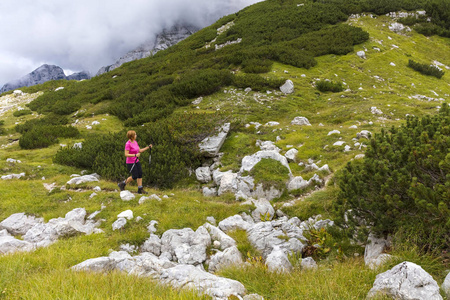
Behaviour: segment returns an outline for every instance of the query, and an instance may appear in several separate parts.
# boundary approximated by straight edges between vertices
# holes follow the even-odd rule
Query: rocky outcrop
[[[391,258],[390,254],[383,253],[387,247],[390,247],[390,241],[387,239],[379,238],[372,234],[370,234],[368,238],[368,242],[365,248],[364,259],[365,263],[369,268],[374,269],[376,268]]]
[[[119,67],[123,64],[132,61],[148,57],[155,54],[159,51],[164,50],[170,47],[183,40],[192,34],[199,30],[199,28],[193,26],[187,25],[176,25],[169,29],[165,29],[152,40],[145,43],[135,49],[130,51],[116,61],[114,64],[100,68],[97,73],[96,76],[100,75],[113,70]]]
[[[225,123],[223,126],[218,129],[218,133],[216,135],[208,137],[201,141],[199,145],[200,151],[206,155],[212,157],[213,157],[217,156],[220,149],[223,144],[230,129],[230,123]]]
[[[21,78],[7,83],[0,89],[0,93],[16,89],[22,87],[27,87],[35,85],[44,83],[51,80],[76,80],[89,79],[90,77],[89,73],[82,71],[84,72],[75,73],[71,75],[67,76],[64,73],[63,69],[58,66],[44,64],[35,70]]]
[[[377,275],[372,288],[366,298],[371,299],[380,295],[386,295],[396,299],[413,300],[441,300],[443,299],[439,292],[439,287],[436,281],[424,270],[419,266],[410,262],[404,262],[397,265],[390,270]]]

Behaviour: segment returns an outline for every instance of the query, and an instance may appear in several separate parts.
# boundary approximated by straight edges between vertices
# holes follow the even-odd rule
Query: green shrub
[[[418,63],[410,59],[407,66],[425,75],[433,76],[439,79],[446,73],[435,66],[431,65],[423,64]]]
[[[32,111],[27,109],[22,109],[24,110],[18,110],[13,113],[13,116],[18,117],[26,115],[32,114]]]
[[[223,122],[221,114],[172,114],[167,118],[135,128],[139,138],[138,142],[141,148],[151,143],[154,145],[151,153],[152,157],[150,167],[148,163],[149,151],[143,153],[140,160],[144,171],[143,182],[147,185],[151,185],[163,188],[168,188],[172,187],[189,176],[188,169],[200,166],[203,158],[198,149],[198,143],[213,132],[215,127]],[[60,149],[54,157],[54,162],[56,163],[88,169],[110,180],[122,180],[129,175],[125,166],[124,147],[126,140],[126,130],[115,134],[97,135],[89,135],[85,140],[81,149],[72,147]]]
[[[19,146],[24,149],[30,149],[43,148],[58,143],[58,137],[70,138],[74,138],[79,136],[79,132],[76,128],[71,126],[51,125],[45,125],[43,126],[33,127],[32,129],[27,131],[20,137],[19,142]]]
[[[245,88],[250,87],[254,90],[259,91],[265,91],[271,89],[278,89],[286,81],[283,79],[270,79],[264,78],[259,75],[255,74],[246,74],[242,75],[237,75],[233,77],[233,85],[240,88]]]
[[[229,85],[231,82],[231,73],[226,70],[220,70],[206,69],[204,70],[199,70],[188,72],[178,81],[173,84],[171,91],[176,95],[180,97],[193,98],[201,96],[205,96],[213,93],[218,91],[222,87]]]
[[[324,92],[334,92],[334,93],[343,91],[344,89],[343,84],[340,82],[335,82],[327,80],[321,80],[316,83],[316,87],[319,91]]]
[[[59,116],[54,114],[50,114],[42,118],[29,120],[24,123],[25,124],[20,124],[15,126],[15,130],[20,133],[24,133],[41,126],[52,125],[64,125],[68,124],[69,120],[66,116]]]
[[[266,73],[270,71],[273,63],[269,60],[257,59],[249,59],[242,62],[242,71],[246,73]]]
[[[363,230],[369,227],[373,231],[380,234],[394,233],[399,230],[419,236],[420,246],[428,250],[445,249],[450,242],[449,230],[450,226],[449,188],[450,184],[450,108],[444,103],[438,115],[420,119],[416,117],[408,117],[407,124],[399,128],[392,128],[389,132],[383,131],[370,140],[370,145],[362,162],[349,162],[339,178],[340,192],[335,206],[339,211],[341,216],[347,214],[349,226]]]

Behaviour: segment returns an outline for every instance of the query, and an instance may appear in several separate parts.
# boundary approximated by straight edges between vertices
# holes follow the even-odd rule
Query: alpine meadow
[[[450,299],[450,53],[450,0],[266,0],[224,17],[166,49],[87,80],[57,80],[0,94],[0,299],[432,299]],[[148,194],[139,194],[135,180],[120,191],[118,184],[129,176],[123,151],[129,129],[136,131],[139,147],[154,146],[139,157],[143,173],[143,185]]]

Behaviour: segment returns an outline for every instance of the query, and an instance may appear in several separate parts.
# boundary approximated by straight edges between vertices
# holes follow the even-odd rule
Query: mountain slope
[[[287,64],[289,56],[275,56],[276,50],[263,51],[282,30],[282,26],[264,34],[265,14],[273,10],[278,19],[290,17],[279,13],[283,3],[289,11],[315,2],[291,1],[269,1],[226,18],[153,57],[125,64],[112,72],[84,82],[52,82],[23,90],[36,98],[35,91],[45,92],[29,106],[46,115],[32,114],[14,117],[17,106],[0,116],[4,123],[0,142],[5,150],[0,153],[0,168],[4,174],[26,174],[20,180],[0,181],[0,191],[5,191],[0,206],[0,220],[20,211],[50,219],[60,217],[75,208],[84,206],[89,213],[101,210],[94,220],[105,219],[100,227],[106,234],[65,238],[50,247],[28,254],[16,254],[0,258],[2,273],[0,280],[6,288],[5,296],[29,298],[109,297],[170,299],[174,298],[197,299],[196,295],[175,294],[159,290],[154,282],[114,274],[100,275],[68,272],[67,269],[85,260],[108,255],[110,249],[117,250],[142,245],[149,235],[147,227],[151,221],[159,221],[155,235],[160,236],[169,229],[199,228],[210,215],[218,221],[244,212],[249,214],[254,208],[240,203],[232,192],[209,198],[202,194],[203,187],[214,188],[215,182],[198,182],[193,171],[200,165],[235,174],[241,169],[243,158],[254,154],[270,141],[284,155],[294,147],[299,152],[289,164],[293,176],[310,181],[316,173],[321,179],[329,178],[329,183],[317,192],[314,185],[305,190],[287,192],[270,203],[290,218],[297,217],[302,221],[319,214],[324,218],[334,218],[332,206],[337,197],[336,176],[347,163],[364,153],[369,141],[356,135],[364,129],[376,135],[383,129],[403,125],[408,115],[433,115],[449,98],[450,78],[448,72],[440,79],[422,74],[407,67],[409,59],[425,64],[437,64],[445,71],[450,64],[449,38],[436,36],[426,37],[414,31],[391,31],[396,20],[390,16],[369,14],[356,16],[337,24],[324,24],[323,28],[306,32],[292,40],[274,42],[281,50],[311,42],[305,55],[308,68]],[[289,257],[295,267],[290,274],[270,273],[243,230],[230,233],[247,261],[246,268],[233,268],[222,271],[220,275],[240,281],[249,293],[257,293],[267,299],[364,299],[372,286],[376,275],[405,260],[419,264],[441,284],[448,271],[445,259],[423,254],[414,244],[414,235],[405,243],[395,242],[390,253],[398,258],[374,272],[364,265],[364,248],[329,229],[308,237],[308,247],[320,242],[324,251],[314,252],[320,268],[314,272],[302,269],[299,256]],[[116,182],[106,178],[123,179],[127,174],[123,164],[123,143],[128,129],[137,130],[139,145],[154,142],[150,167],[147,154],[143,154],[144,181],[149,191],[161,199],[121,201]],[[79,138],[59,138],[58,143],[42,149],[24,150],[18,144],[21,135],[14,130],[17,121],[20,126],[31,120],[49,120],[54,112],[62,114],[81,134]],[[231,122],[231,128],[221,149],[220,159],[207,158],[193,150],[204,137],[213,133],[215,125]],[[341,25],[357,26],[369,35],[357,44],[344,42],[333,48],[326,48],[325,38],[339,42],[329,34],[354,32]],[[268,163],[250,175],[267,186],[277,186],[285,174],[279,166]],[[67,184],[71,174],[79,174],[85,169],[102,174],[100,181],[73,186]],[[261,17],[255,43],[245,44],[253,35],[242,30],[247,21],[238,17]],[[111,230],[118,214],[129,209],[143,220],[132,219],[122,230]],[[282,94],[277,85],[271,86],[258,78],[268,79],[278,84],[289,79],[295,84],[293,94]],[[319,81],[341,83],[344,89],[338,92],[323,92],[316,89]],[[332,173],[328,175],[309,169],[313,163],[321,167],[327,163]],[[290,122],[298,116],[307,118],[312,126],[295,125]],[[193,89],[196,74],[201,74],[199,81],[214,85],[214,90],[208,85]],[[71,145],[82,141],[83,151],[74,152]],[[22,96],[8,95],[8,101],[20,101]],[[172,189],[159,189],[163,182],[173,184]],[[146,110],[151,113],[138,119],[133,117]],[[93,196],[93,188],[98,185],[102,189]],[[217,50],[215,46],[237,41]],[[324,56],[310,52],[324,49]],[[43,183],[54,188],[51,192],[45,189]],[[65,86],[65,90],[53,91],[57,86]],[[10,156],[22,163],[6,161]],[[250,70],[267,71],[262,73],[246,73]],[[278,238],[288,240],[285,231]],[[55,163],[57,157],[66,164]],[[135,186],[128,186],[127,190],[134,191]],[[72,285],[60,285],[61,280]]]

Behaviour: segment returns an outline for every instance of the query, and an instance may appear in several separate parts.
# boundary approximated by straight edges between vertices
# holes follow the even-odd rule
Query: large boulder
[[[366,297],[369,299],[379,296],[377,295],[386,295],[395,299],[414,300],[441,300],[443,299],[439,292],[439,287],[436,281],[424,270],[419,266],[410,262],[404,262],[397,265],[390,270],[377,275],[372,288]]]
[[[233,193],[237,192],[237,173],[227,172],[221,177],[220,184],[218,191],[219,196],[227,192],[231,192]]]
[[[240,282],[226,278],[220,277],[204,271],[191,265],[177,265],[177,266],[163,270],[160,279],[162,283],[170,285],[175,288],[182,288],[194,290],[197,290],[210,296],[214,299],[229,299],[229,297],[233,295],[238,298],[242,297],[246,293],[246,289]]]
[[[248,229],[253,225],[243,219],[242,216],[238,215],[234,215],[227,218],[219,222],[218,226],[222,231],[227,232],[234,230],[246,230]]]
[[[232,247],[237,245],[235,240],[229,236],[224,232],[217,227],[212,225],[209,223],[205,223],[203,226],[207,229],[213,241],[218,241],[220,244],[220,249],[223,250],[228,249],[226,248]]]
[[[268,268],[269,271],[272,272],[287,273],[291,271],[293,267],[288,258],[286,252],[282,250],[281,250],[277,245],[267,257],[265,263]]]
[[[167,252],[170,253],[174,261],[183,264],[190,264],[195,265],[202,264],[206,259],[206,250],[211,244],[211,238],[206,228],[201,226],[194,232],[191,228],[177,229],[171,229],[163,233],[161,240],[161,253]]]
[[[211,172],[209,167],[200,167],[195,170],[197,180],[204,183],[211,181]]]
[[[218,134],[214,136],[208,137],[201,141],[199,145],[200,151],[207,155],[211,157],[216,157],[219,152],[220,149],[223,144],[230,129],[230,123],[226,123],[221,127],[218,129],[219,133]]]
[[[268,200],[264,199],[258,199],[260,200],[256,200],[252,201],[253,203],[256,207],[256,209],[252,211],[252,217],[255,222],[258,222],[272,220],[275,214],[275,211],[273,207]]]
[[[300,189],[304,189],[308,187],[309,185],[309,181],[304,180],[301,176],[297,176],[293,178],[289,181],[288,186],[288,191],[291,191]]]
[[[24,252],[33,251],[35,248],[33,244],[29,242],[17,239],[11,236],[5,235],[4,236],[0,236],[0,254],[8,254],[18,252]]]
[[[210,271],[208,272],[215,272],[225,267],[234,266],[241,266],[244,262],[242,256],[242,255],[235,245],[224,250],[223,252],[219,251],[211,257],[208,270]]]
[[[444,292],[445,292],[448,299],[450,299],[450,272],[449,272],[444,280],[444,281],[441,287]]]
[[[386,248],[390,246],[390,242],[387,239],[381,238],[376,237],[374,234],[370,234],[368,238],[368,242],[365,248],[364,258],[365,264],[370,267],[369,268],[373,269],[379,266],[380,263],[382,263],[382,259],[378,260],[379,256],[383,253]],[[383,259],[387,258],[384,254]]]
[[[140,251],[143,252],[149,252],[157,256],[159,256],[161,253],[161,239],[156,235],[152,233],[150,236],[144,243],[140,248]]]
[[[280,91],[284,93],[285,94],[292,94],[294,91],[294,85],[292,81],[290,80],[286,80],[286,82],[280,87]]]
[[[17,213],[11,215],[0,223],[0,230],[5,229],[13,235],[23,235],[30,229],[35,225],[39,223],[43,223],[43,218],[37,218],[33,216],[28,216],[23,213]]]
[[[255,165],[261,161],[261,159],[273,159],[278,161],[289,170],[289,174],[293,173],[291,171],[286,157],[282,156],[282,155],[275,151],[258,151],[258,152],[254,154],[249,156],[245,156],[242,160],[241,165],[240,172],[251,171]]]

